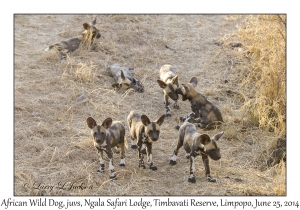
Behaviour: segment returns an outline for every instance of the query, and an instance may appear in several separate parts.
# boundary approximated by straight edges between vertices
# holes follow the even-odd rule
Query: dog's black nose
[[[156,137],[151,139],[154,141],[157,141],[159,139]]]

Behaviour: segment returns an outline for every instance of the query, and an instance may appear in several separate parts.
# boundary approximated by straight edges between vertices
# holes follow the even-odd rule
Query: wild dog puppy
[[[163,65],[160,69],[160,79],[158,80],[157,81],[159,85],[163,90],[164,94],[164,101],[166,109],[166,117],[171,116],[170,106],[169,99],[170,98],[175,101],[173,108],[178,109],[179,109],[179,105],[177,104],[178,96],[177,90],[179,86],[178,79],[178,75],[176,75],[176,73],[173,69],[171,65]]]
[[[190,81],[187,85],[183,84],[178,89],[178,94],[182,95],[182,100],[184,101],[188,99],[190,102],[192,111],[188,116],[179,118],[181,121],[185,121],[197,123],[197,126],[203,129],[207,129],[208,130],[214,128],[218,125],[224,122],[221,113],[217,107],[217,106],[208,100],[207,100],[205,96],[199,93],[195,90],[195,86],[196,87],[198,82],[196,77],[192,77]],[[178,125],[177,128],[179,128]]]
[[[119,89],[128,90],[126,89],[132,88],[137,91],[139,92],[143,92],[144,90],[143,84],[137,79],[133,77],[130,71],[131,70],[133,70],[133,68],[129,68],[118,64],[113,64],[107,68],[108,71],[110,76],[114,78],[115,82],[116,83],[111,86],[118,90]]]
[[[165,115],[162,115],[161,117],[154,121],[150,121],[148,117],[146,115],[142,115],[134,111],[131,111],[127,118],[128,123],[130,131],[131,139],[132,139],[131,144],[131,148],[135,149],[136,148],[138,149],[139,165],[139,167],[143,167],[145,169],[144,159],[144,155],[142,154],[147,154],[148,160],[149,165],[150,163],[150,169],[155,170],[157,170],[157,167],[153,164],[152,155],[152,143],[158,140],[160,132],[160,127],[164,121]],[[146,146],[146,150],[145,152],[145,148]]]
[[[176,159],[179,149],[183,146],[190,160],[190,175],[188,179],[189,182],[196,182],[194,174],[195,172],[195,165],[194,160],[196,156],[201,155],[204,164],[206,177],[209,182],[216,182],[216,179],[212,178],[210,174],[209,160],[208,156],[214,160],[218,160],[221,158],[220,149],[218,146],[217,142],[223,134],[225,132],[221,132],[215,135],[211,138],[206,134],[200,134],[197,130],[195,125],[188,122],[184,122],[181,126],[179,130],[179,138],[177,146],[173,153],[170,162],[171,166],[176,164]]]
[[[72,52],[79,48],[80,44],[82,44],[86,47],[90,46],[95,38],[98,39],[102,36],[101,35],[99,31],[95,26],[96,22],[96,18],[92,23],[91,25],[87,23],[83,23],[83,28],[85,31],[80,35],[74,38],[72,38],[68,40],[55,43],[46,48],[45,51],[47,51],[51,49],[55,49],[59,51],[60,53],[61,59],[65,59],[66,57],[66,53]]]
[[[119,121],[115,121],[113,122],[111,118],[106,118],[101,125],[97,125],[96,121],[91,117],[90,117],[88,118],[87,119],[87,124],[90,129],[91,129],[91,133],[93,137],[94,143],[94,145],[97,149],[100,156],[99,161],[100,159],[100,167],[97,171],[101,173],[104,172],[104,165],[103,152],[104,150],[107,155],[109,160],[109,164],[110,178],[114,178],[116,177],[113,164],[113,155],[112,148],[116,146],[121,149],[121,155],[120,166],[125,166],[125,151],[124,147],[125,129],[124,125]]]

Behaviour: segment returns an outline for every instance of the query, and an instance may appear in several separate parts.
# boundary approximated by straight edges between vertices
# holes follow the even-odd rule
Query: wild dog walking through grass
[[[72,52],[79,48],[80,44],[81,44],[85,47],[90,47],[93,42],[94,38],[98,39],[102,36],[101,35],[99,31],[95,26],[96,22],[96,18],[92,23],[91,25],[87,23],[83,23],[83,28],[85,31],[80,35],[74,38],[72,38],[68,40],[55,43],[46,48],[45,51],[52,50],[50,49],[55,49],[59,51],[60,53],[61,59],[65,59],[66,57],[66,53]]]
[[[91,133],[93,137],[94,143],[94,145],[97,149],[100,156],[99,161],[100,159],[100,167],[97,171],[101,173],[104,172],[104,165],[103,152],[104,150],[109,159],[109,164],[110,178],[114,178],[116,177],[113,164],[113,155],[112,148],[116,146],[121,149],[121,155],[120,166],[125,166],[125,128],[123,124],[119,121],[115,121],[113,122],[111,118],[107,118],[103,121],[102,125],[97,125],[96,121],[91,117],[90,117],[88,118],[87,119],[87,124],[90,129],[91,129]]]
[[[125,66],[121,66],[120,64],[113,64],[107,68],[108,71],[110,76],[114,78],[115,82],[112,86],[113,87],[118,90],[121,89],[126,90],[130,88],[131,88],[139,92],[143,92],[144,90],[143,84],[137,79],[133,77],[130,71],[131,70],[133,70],[133,68],[129,68]]]
[[[182,121],[186,121],[196,123],[197,126],[203,129],[207,129],[208,130],[214,128],[218,125],[224,122],[221,113],[217,107],[217,106],[208,100],[207,100],[205,96],[199,93],[194,89],[197,85],[198,81],[196,77],[192,77],[190,81],[187,85],[183,84],[182,84],[180,88],[178,88],[178,93],[182,95],[182,100],[184,101],[188,99],[190,102],[192,111],[188,116],[179,118]],[[175,128],[179,129],[179,125]]]
[[[164,100],[166,111],[166,116],[171,116],[170,106],[169,99],[170,97],[173,101],[174,99],[174,104],[173,108],[175,109],[179,109],[179,105],[177,104],[178,96],[177,89],[179,88],[178,75],[176,75],[176,73],[173,69],[171,65],[163,65],[160,70],[160,79],[158,80],[157,81],[159,85],[163,90],[164,94]]]
[[[155,170],[157,170],[157,167],[153,164],[152,155],[152,143],[158,140],[159,138],[160,131],[160,127],[164,121],[165,115],[162,115],[161,117],[154,121],[150,121],[150,120],[146,115],[142,115],[134,111],[131,111],[127,118],[128,124],[130,130],[131,140],[131,148],[136,149],[137,147],[138,151],[139,163],[139,167],[141,167],[145,168],[144,159],[144,154],[147,154],[148,162],[150,165],[150,169]]]
[[[217,142],[223,134],[225,132],[221,132],[215,135],[211,138],[206,134],[200,134],[197,130],[195,125],[188,122],[184,122],[181,126],[179,130],[179,138],[176,149],[174,151],[170,161],[171,166],[176,164],[176,159],[179,149],[183,146],[187,154],[187,156],[190,160],[190,175],[188,179],[189,182],[195,182],[195,165],[194,160],[196,156],[201,155],[204,164],[205,170],[205,174],[208,181],[212,182],[216,182],[216,179],[212,178],[210,174],[209,160],[208,156],[214,160],[218,160],[221,158],[220,149],[218,146]]]

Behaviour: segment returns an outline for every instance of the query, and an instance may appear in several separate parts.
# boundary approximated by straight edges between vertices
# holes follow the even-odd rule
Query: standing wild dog
[[[82,44],[85,46],[83,47],[88,47],[92,44],[94,39],[98,39],[102,36],[101,35],[99,31],[95,26],[96,22],[96,18],[92,23],[92,25],[85,23],[83,24],[83,28],[85,31],[80,35],[74,38],[72,38],[68,40],[55,43],[46,48],[45,51],[47,51],[51,49],[55,49],[59,51],[60,53],[61,59],[65,59],[66,57],[66,53],[72,52],[79,48],[80,44]]]
[[[108,71],[110,76],[113,77],[116,83],[111,86],[118,90],[119,89],[128,90],[126,89],[132,88],[137,91],[139,92],[143,92],[144,90],[143,84],[140,81],[133,77],[130,71],[134,69],[126,67],[118,64],[113,64],[107,68]]]
[[[179,109],[179,105],[177,104],[178,96],[177,89],[179,88],[178,75],[176,75],[176,73],[173,69],[171,65],[163,65],[160,70],[160,80],[157,80],[158,83],[161,88],[163,89],[164,93],[164,100],[166,111],[166,116],[171,116],[170,106],[169,99],[170,97],[175,102],[173,107],[176,109]]]
[[[114,171],[113,160],[113,155],[112,148],[116,146],[121,149],[121,155],[120,166],[125,166],[125,151],[124,147],[125,143],[124,139],[125,137],[125,128],[123,124],[119,121],[115,121],[113,122],[111,118],[108,118],[103,121],[102,125],[97,125],[96,121],[91,117],[87,118],[87,124],[90,129],[91,129],[91,133],[93,137],[94,143],[94,145],[97,149],[100,156],[99,161],[100,159],[100,167],[98,170],[101,174],[104,170],[104,166],[103,151],[105,151],[109,159],[109,164],[110,178],[115,178],[116,176]]]
[[[160,127],[164,121],[165,115],[163,115],[152,123],[146,115],[141,115],[135,111],[131,111],[127,118],[128,123],[130,131],[131,139],[132,139],[131,144],[131,148],[135,149],[136,148],[138,149],[139,165],[139,167],[141,167],[145,168],[144,159],[144,155],[142,155],[147,153],[148,161],[149,165],[150,163],[150,169],[155,170],[157,170],[157,167],[153,164],[152,157],[152,143],[158,140],[160,132]],[[146,152],[145,149],[145,145],[146,147]]]
[[[184,101],[188,99],[190,101],[192,112],[186,117],[181,117],[180,119],[181,121],[185,121],[197,123],[197,126],[203,129],[207,129],[208,130],[213,128],[217,125],[221,124],[221,122],[224,122],[221,113],[217,107],[217,106],[208,100],[201,94],[196,91],[195,88],[196,87],[198,82],[196,77],[192,77],[190,81],[187,85],[183,84],[181,86],[178,90],[178,94],[182,94],[182,100]],[[177,128],[179,128],[178,125]]]
[[[197,130],[195,125],[188,122],[184,122],[181,126],[179,130],[179,138],[177,146],[173,153],[173,155],[170,160],[171,165],[176,165],[176,159],[179,149],[183,146],[190,160],[190,175],[188,179],[189,182],[196,182],[194,174],[195,172],[195,165],[194,160],[196,156],[201,155],[204,164],[206,177],[208,181],[212,182],[216,182],[216,179],[212,178],[210,175],[209,159],[208,156],[214,160],[219,160],[221,157],[220,150],[217,144],[217,142],[223,134],[225,132],[221,132],[215,135],[211,138],[206,134],[200,134]]]

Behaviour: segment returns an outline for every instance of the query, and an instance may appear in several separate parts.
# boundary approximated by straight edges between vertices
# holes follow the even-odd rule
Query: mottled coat
[[[109,164],[110,178],[115,178],[116,176],[114,171],[113,160],[113,155],[112,148],[117,147],[121,149],[121,155],[120,166],[125,166],[125,128],[123,124],[119,121],[114,121],[110,118],[105,119],[101,125],[97,125],[96,121],[90,116],[87,120],[87,124],[91,131],[92,136],[94,141],[94,145],[97,149],[100,155],[100,167],[98,170],[101,174],[104,170],[104,166],[103,151],[106,153],[109,159]]]
[[[107,68],[107,70],[110,76],[114,78],[115,82],[112,86],[113,87],[118,90],[119,89],[127,90],[127,89],[131,88],[139,92],[143,92],[144,90],[143,84],[137,79],[133,77],[130,71],[133,68],[129,68],[125,66],[123,66],[119,64],[113,64]]]
[[[58,42],[51,45],[44,50],[47,51],[51,49],[55,49],[59,51],[62,59],[65,59],[66,57],[66,53],[72,52],[79,48],[80,44],[84,44],[86,46],[90,46],[95,38],[98,39],[102,36],[101,35],[99,31],[95,26],[96,22],[96,18],[92,23],[91,25],[87,23],[84,23],[83,26],[84,32],[80,35],[74,38],[72,38],[68,40]]]
[[[174,106],[175,109],[179,109],[179,107],[177,103],[178,97],[177,89],[179,88],[178,76],[174,70],[173,69],[171,65],[163,65],[160,69],[160,78],[161,79],[157,80],[158,85],[163,89],[164,95],[164,100],[166,111],[166,116],[171,116],[170,105],[169,98],[170,98],[175,101]]]
[[[148,161],[150,165],[150,169],[155,170],[157,170],[157,167],[153,164],[152,155],[152,143],[157,141],[159,138],[160,131],[160,127],[164,121],[165,115],[162,115],[161,117],[154,121],[150,121],[148,117],[146,115],[142,115],[137,112],[133,111],[131,111],[127,118],[129,128],[132,141],[131,143],[131,147],[135,149],[136,148],[138,149],[139,165],[139,167],[141,167],[145,168],[144,159],[143,161],[144,157],[143,154],[147,153]],[[145,148],[146,146],[146,150],[145,152]]]
[[[197,123],[197,126],[204,129],[211,129],[216,127],[214,126],[221,124],[223,121],[224,123],[221,113],[218,108],[218,107],[208,100],[207,100],[205,96],[196,91],[195,87],[196,87],[198,82],[196,77],[192,77],[189,83],[185,85],[186,84],[182,84],[180,88],[178,89],[178,93],[182,95],[182,101],[189,100],[189,103],[190,101],[192,112],[187,117],[183,117],[182,116],[181,121],[185,121]]]
[[[209,160],[208,156],[214,160],[218,160],[221,158],[220,149],[218,146],[217,142],[223,134],[225,132],[221,132],[215,135],[211,138],[206,134],[200,134],[197,130],[195,125],[188,122],[184,122],[181,126],[179,130],[179,137],[176,149],[174,151],[170,161],[171,166],[176,164],[176,158],[179,150],[183,145],[183,147],[187,154],[187,156],[190,160],[190,175],[188,179],[189,182],[196,182],[194,174],[195,172],[195,165],[194,160],[196,156],[201,155],[204,165],[205,169],[205,173],[207,180],[211,182],[215,182],[216,180],[212,178],[210,174]]]

